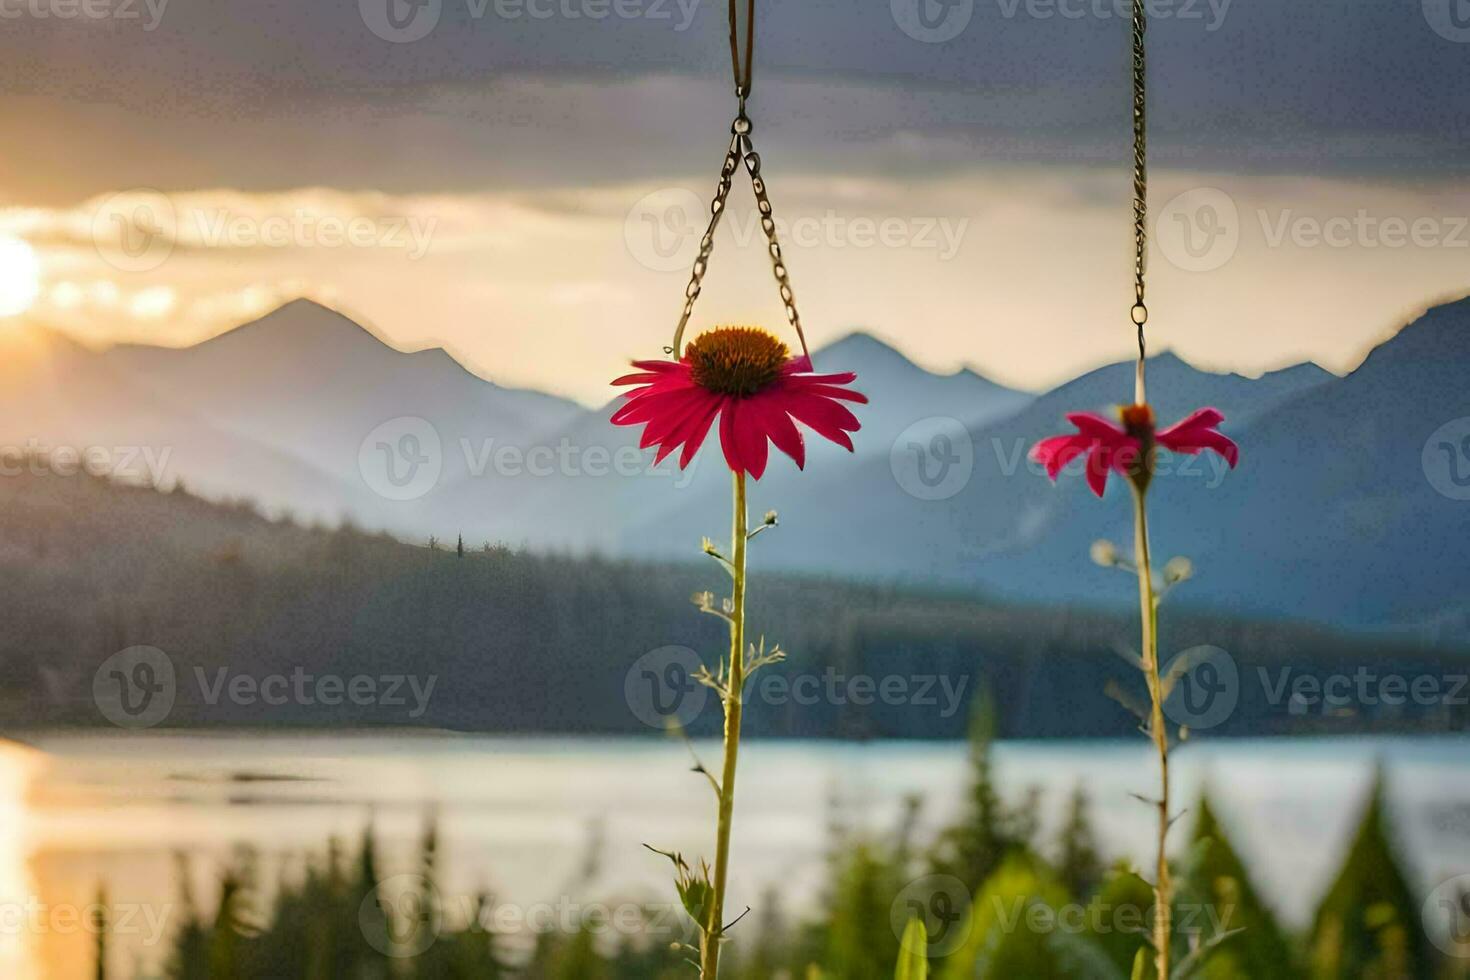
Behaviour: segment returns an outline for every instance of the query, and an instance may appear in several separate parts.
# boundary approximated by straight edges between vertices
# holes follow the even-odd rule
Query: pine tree
[[[943,833],[936,845],[931,861],[934,873],[953,875],[972,889],[978,889],[1012,852],[1025,849],[1029,842],[1029,828],[1035,827],[1026,816],[1011,813],[1000,798],[994,776],[991,753],[996,731],[996,715],[989,688],[983,686],[974,697],[970,730],[970,754],[971,782],[964,816],[958,824]]]
[[[1058,876],[1077,901],[1084,901],[1094,893],[1102,878],[1102,864],[1089,814],[1090,801],[1083,786],[1080,782],[1071,795],[1067,818],[1060,834],[1057,860]]]
[[[1200,917],[1199,927],[1244,931],[1223,943],[1207,963],[1207,976],[1214,978],[1237,977],[1253,980],[1288,980],[1300,976],[1291,947],[1270,909],[1264,904],[1252,883],[1242,860],[1232,846],[1217,819],[1208,798],[1204,797],[1200,802],[1193,834],[1197,858],[1187,878],[1181,898],[1204,906],[1212,915]],[[1200,935],[1201,941],[1209,941],[1211,935]]]
[[[465,551],[463,535],[459,534],[457,542],[456,551],[457,557],[461,559],[465,557]]]
[[[1431,960],[1419,910],[1394,851],[1393,832],[1387,810],[1384,774],[1377,771],[1367,807],[1344,864],[1317,912],[1312,934],[1311,975],[1316,980],[1379,980],[1383,978],[1432,976]]]

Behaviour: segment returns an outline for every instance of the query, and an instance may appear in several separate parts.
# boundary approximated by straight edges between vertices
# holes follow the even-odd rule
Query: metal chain
[[[750,94],[753,80],[753,62],[755,27],[755,0],[747,0],[747,28],[743,67],[741,61],[738,26],[737,0],[729,0],[730,44],[736,96],[743,99]]]
[[[681,357],[682,338],[696,302],[702,291],[702,284],[714,246],[714,236],[724,214],[733,176],[740,164],[742,149],[738,125],[732,125],[732,140],[722,165],[716,192],[710,207],[710,219],[691,273],[691,277],[685,291],[685,301],[671,347],[665,348],[665,352],[677,360]]]
[[[751,179],[762,229],[768,242],[768,252],[788,322],[795,331],[800,342],[803,356],[810,360],[810,355],[796,304],[765,181],[761,173],[761,159],[752,142],[753,124],[746,112],[746,101],[752,85],[755,24],[755,0],[747,0],[745,51],[743,65],[740,52],[737,0],[729,0],[731,54],[739,111],[731,127],[732,139],[722,166],[718,185],[710,207],[710,219],[685,291],[685,301],[672,344],[664,350],[676,360],[681,357],[682,339],[698,298],[714,247],[714,236],[726,209],[734,172],[743,163]]]
[[[1147,17],[1144,0],[1132,0],[1132,83],[1133,173],[1135,256],[1134,280],[1135,302],[1130,312],[1130,318],[1136,327],[1139,358],[1137,367],[1135,401],[1140,404],[1145,402],[1144,372],[1147,354],[1145,328],[1149,314],[1145,295],[1148,241],[1147,222],[1147,94],[1146,45]]]
[[[761,162],[759,153],[755,151],[750,135],[749,120],[742,116],[746,124],[746,133],[737,137],[741,142],[745,165],[750,175],[760,217],[761,226],[768,240],[768,248],[773,270],[788,322],[795,331],[801,345],[803,356],[809,360],[810,356],[780,243],[773,214],[773,210],[761,172]]]

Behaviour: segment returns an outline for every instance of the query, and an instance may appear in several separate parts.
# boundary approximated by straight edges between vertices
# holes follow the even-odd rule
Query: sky
[[[0,0],[0,132],[0,322],[61,330],[89,344],[198,342],[303,294],[338,307],[403,349],[443,346],[483,377],[600,403],[627,358],[656,355],[671,337],[733,116],[724,6],[712,0],[365,0],[327,4],[264,0]],[[750,112],[800,308],[814,347],[864,328],[934,371],[970,368],[1013,386],[1040,390],[1132,350],[1127,20],[1110,0],[763,0]],[[1254,374],[1308,358],[1340,373],[1426,304],[1470,292],[1469,21],[1459,0],[1324,5],[1303,0],[1150,0],[1152,215],[1150,295],[1152,341],[1206,368]],[[784,323],[747,183],[738,176],[693,328],[731,322]]]

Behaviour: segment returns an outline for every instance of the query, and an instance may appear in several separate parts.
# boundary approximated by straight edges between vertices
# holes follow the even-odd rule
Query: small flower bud
[[[778,513],[774,510],[769,510],[764,516],[763,522],[764,526],[776,526],[778,523]]]
[[[1163,572],[1165,583],[1169,585],[1173,585],[1187,580],[1193,576],[1193,563],[1186,557],[1175,557],[1166,564]]]
[[[1090,550],[1091,560],[1096,564],[1103,567],[1115,567],[1118,562],[1118,556],[1116,546],[1110,541],[1101,538],[1093,543]]]

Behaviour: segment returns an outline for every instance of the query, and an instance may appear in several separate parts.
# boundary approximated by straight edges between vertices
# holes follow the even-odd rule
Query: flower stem
[[[1170,786],[1168,760],[1168,737],[1163,710],[1163,694],[1158,652],[1157,627],[1157,605],[1152,576],[1146,506],[1146,491],[1134,484],[1133,491],[1135,510],[1135,561],[1138,575],[1142,638],[1142,656],[1152,703],[1149,729],[1158,754],[1160,766],[1161,792],[1158,801],[1158,826],[1156,860],[1154,939],[1156,969],[1159,980],[1168,980],[1170,965],[1172,887],[1166,853],[1166,841],[1170,823]]]
[[[712,902],[703,934],[701,957],[701,980],[713,980],[717,977],[723,927],[724,901],[728,876],[730,842],[743,707],[743,691],[745,667],[744,649],[747,531],[746,478],[742,471],[733,475],[734,514],[733,519],[731,568],[733,577],[732,606],[730,618],[730,662],[725,710],[724,753],[720,789]]]

